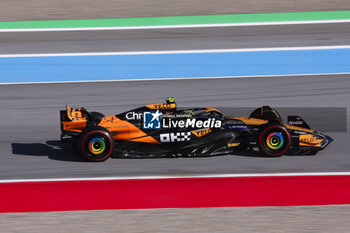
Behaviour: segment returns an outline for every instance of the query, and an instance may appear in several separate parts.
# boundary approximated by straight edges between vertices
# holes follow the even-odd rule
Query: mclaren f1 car
[[[73,151],[82,155],[90,161],[103,161],[110,157],[154,157],[205,156],[210,156],[228,154],[233,154],[237,151],[259,150],[262,154],[272,157],[277,157],[286,154],[295,154],[312,155],[323,149],[332,142],[332,138],[324,134],[311,129],[305,121],[299,116],[288,116],[288,123],[283,123],[280,114],[273,108],[266,106],[256,109],[247,117],[226,116],[216,108],[205,107],[178,109],[174,98],[167,98],[165,103],[151,104],[127,111],[116,115],[106,116],[98,112],[90,112],[83,108],[74,109],[67,105],[65,110],[60,111],[61,131],[61,141],[72,143]]]

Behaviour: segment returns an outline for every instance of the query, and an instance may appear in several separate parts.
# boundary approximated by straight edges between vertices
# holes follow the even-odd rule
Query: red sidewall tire
[[[279,125],[271,125],[266,128],[260,133],[258,143],[259,141],[259,147],[260,151],[267,155],[271,157],[277,157],[281,156],[285,153],[287,152],[290,147],[291,143],[291,138],[290,134],[287,129],[283,126]],[[287,135],[286,140],[287,138],[287,144],[283,150],[275,154],[267,150],[264,145],[265,135],[268,131],[274,132],[273,128],[274,129],[276,129],[276,131],[281,131],[285,133],[283,134]]]
[[[83,135],[83,137],[80,144],[80,148],[81,152],[84,156],[84,157],[90,161],[96,162],[100,162],[105,160],[109,158],[111,155],[113,151],[114,146],[114,142],[109,132],[106,130],[92,129],[94,130],[90,131]],[[108,140],[109,147],[107,150],[107,154],[100,158],[94,158],[90,156],[86,149],[88,140],[92,134],[102,135],[103,137],[104,138]]]

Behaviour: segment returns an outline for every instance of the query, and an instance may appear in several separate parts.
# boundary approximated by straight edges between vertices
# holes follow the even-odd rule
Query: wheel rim
[[[273,125],[264,129],[259,138],[259,147],[262,152],[267,155],[275,157],[276,156],[280,156],[287,152],[290,146],[291,142],[291,138],[289,133],[286,129],[281,126],[277,125]]]
[[[93,154],[94,155],[99,155],[105,152],[106,148],[106,143],[104,139],[99,137],[97,137],[92,139],[91,138],[88,148],[89,148],[89,152]]]
[[[111,154],[113,150],[113,143],[112,139],[108,133],[103,131],[98,130],[94,130],[87,133],[81,141],[81,151],[86,158],[91,161],[97,162],[99,161],[103,161],[108,158]]]
[[[274,150],[279,150],[284,144],[284,139],[283,135],[279,132],[273,132],[268,135],[266,139],[266,144],[269,149]]]

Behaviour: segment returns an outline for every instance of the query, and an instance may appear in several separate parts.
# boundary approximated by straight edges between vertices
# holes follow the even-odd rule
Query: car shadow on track
[[[250,150],[246,150],[248,151],[239,151],[234,153],[233,155],[235,156],[252,157],[269,158],[273,158],[273,159],[286,156],[294,156],[292,157],[301,156],[312,156],[314,155],[302,154],[296,154],[288,152],[284,154],[281,156],[268,156],[263,154],[262,152],[258,151]]]
[[[71,144],[66,144],[56,140],[52,140],[45,143],[12,143],[12,153],[16,155],[35,156],[46,156],[50,159],[55,160],[65,161],[78,162],[85,162],[84,158],[81,156],[74,155],[72,149]]]
[[[234,155],[235,156],[250,157],[262,157],[260,158],[268,157],[266,156],[262,153],[260,151],[248,150],[246,151],[240,151],[234,152],[233,156]]]
[[[33,156],[46,156],[50,159],[54,160],[74,162],[89,162],[82,156],[74,154],[70,143],[62,143],[57,140],[52,140],[45,143],[12,143],[12,153],[16,155]],[[271,157],[265,155],[258,151],[250,150],[245,151],[238,151],[232,154],[232,156],[253,157],[266,158],[275,158]],[[148,156],[150,157],[145,156],[141,159],[147,159],[172,158],[176,158],[177,157],[153,156]],[[190,156],[184,158],[200,158],[198,157],[204,158],[209,156]],[[142,157],[123,157],[122,159],[140,159]],[[222,155],[214,155],[217,156],[224,156]],[[208,157],[213,157],[212,155]],[[285,155],[289,156],[288,154]]]

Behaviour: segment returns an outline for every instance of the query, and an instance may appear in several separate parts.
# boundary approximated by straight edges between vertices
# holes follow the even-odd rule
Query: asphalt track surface
[[[101,163],[94,163],[82,161],[78,156],[72,156],[70,145],[61,145],[59,141],[59,110],[64,108],[66,103],[76,107],[83,106],[92,111],[100,111],[108,115],[128,110],[138,106],[162,101],[166,96],[175,96],[179,106],[210,106],[233,107],[255,107],[267,104],[278,107],[349,107],[350,91],[350,82],[349,75],[331,75],[323,76],[269,77],[228,79],[180,80],[114,82],[90,83],[46,84],[0,85],[0,127],[1,131],[0,140],[0,179],[84,177],[125,176],[179,175],[238,173],[314,172],[331,172],[350,171],[349,149],[348,144],[350,137],[349,133],[343,132],[333,132],[327,133],[336,140],[327,149],[314,156],[285,156],[278,158],[271,158],[261,157],[258,153],[249,154],[241,154],[204,158],[182,158],[142,159],[110,159]]]
[[[332,23],[330,24],[316,24],[294,25],[232,27],[204,28],[166,29],[91,31],[40,32],[0,32],[0,54],[54,53],[95,52],[149,51],[158,50],[183,50],[216,49],[253,48],[276,47],[315,46],[344,45],[348,45],[350,38],[350,23]]]

